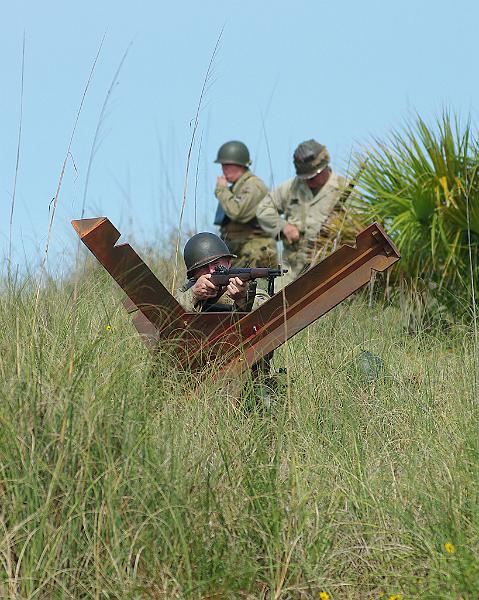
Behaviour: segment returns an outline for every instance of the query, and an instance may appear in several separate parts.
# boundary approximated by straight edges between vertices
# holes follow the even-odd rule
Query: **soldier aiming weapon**
[[[226,311],[249,311],[257,307],[267,299],[265,293],[260,290],[256,290],[256,278],[264,278],[268,279],[268,292],[271,297],[274,293],[274,281],[275,277],[281,276],[283,271],[279,268],[275,269],[263,268],[232,268],[231,263],[236,256],[232,253],[224,241],[214,234],[207,232],[203,232],[195,235],[189,239],[184,248],[184,258],[188,280],[177,292],[175,296],[182,306],[188,310],[199,312]]]
[[[245,304],[230,312],[215,311],[206,313],[196,307],[187,307],[173,297],[136,253],[128,244],[117,245],[120,234],[107,218],[100,218],[73,221],[73,225],[81,239],[126,293],[135,309],[134,324],[147,345],[155,351],[162,341],[170,340],[176,342],[175,351],[182,366],[194,372],[201,372],[218,361],[221,367],[214,370],[215,377],[237,377],[256,364],[287,340],[322,316],[354,292],[369,282],[373,271],[385,271],[401,257],[390,239],[378,224],[374,223],[358,234],[354,246],[345,245],[284,288],[283,292],[254,305],[248,310]],[[201,260],[199,255],[191,262],[192,271],[216,261],[218,257],[210,254]],[[221,259],[232,257],[229,249],[222,246],[219,250]],[[237,288],[245,284],[239,278]],[[185,246],[185,261],[188,269],[188,265]]]
[[[281,269],[279,265],[277,269],[259,267],[251,268],[240,268],[236,267],[228,268],[218,264],[208,280],[216,286],[227,286],[231,279],[237,277],[243,282],[252,281],[258,279],[266,279],[268,282],[268,294],[271,298],[274,294],[274,283],[276,277],[280,277],[287,272],[287,269]]]

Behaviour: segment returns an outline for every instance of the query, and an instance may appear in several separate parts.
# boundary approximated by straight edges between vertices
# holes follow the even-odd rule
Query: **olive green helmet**
[[[219,258],[225,257],[230,258],[236,258],[236,255],[232,254],[226,243],[219,237],[213,233],[203,232],[195,235],[188,240],[184,248],[184,259],[187,270],[187,277],[191,277],[193,271],[198,268],[202,267]]]
[[[330,156],[326,147],[315,140],[311,139],[299,144],[294,153],[293,158],[295,168],[297,176],[302,179],[311,179],[325,169],[329,164],[330,160]]]
[[[245,144],[239,141],[230,141],[225,143],[219,148],[215,162],[215,163],[226,164],[234,164],[246,167],[247,169],[251,164],[249,150]]]

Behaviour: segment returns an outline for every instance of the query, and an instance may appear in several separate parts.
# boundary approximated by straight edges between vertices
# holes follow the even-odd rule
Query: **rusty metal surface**
[[[373,271],[384,271],[401,258],[393,243],[376,222],[357,235],[356,246],[344,246],[291,283],[252,313],[187,313],[128,244],[115,246],[120,234],[105,217],[71,222],[81,239],[127,294],[130,300],[127,307],[128,312],[139,309],[134,318],[134,324],[145,342],[152,347],[168,342],[175,351],[182,367],[196,371],[214,363],[224,372],[239,374],[323,315],[368,282]]]
[[[221,338],[217,337],[211,340],[212,344],[219,343],[230,350],[227,368],[240,371],[253,364],[319,318],[370,281],[372,271],[381,272],[393,265],[400,257],[398,250],[379,224],[374,223],[357,235],[355,247],[345,245],[290,284],[255,311],[243,317],[237,326],[222,333]]]
[[[139,308],[146,318],[156,326],[160,333],[171,326],[176,320],[184,314],[184,310],[131,247],[129,244],[116,245],[121,233],[105,218],[92,219],[74,220],[72,224],[83,243],[84,243],[125,292],[133,303]]]
[[[129,244],[115,245],[121,234],[106,217],[92,219],[74,220],[72,225],[82,241],[126,293],[128,297],[124,304],[127,312],[133,314],[133,323],[145,344],[152,349],[159,343],[169,339],[171,349],[175,348],[181,362],[187,368],[200,368],[199,357],[207,355],[212,361],[215,348],[207,348],[211,337],[222,332],[241,319],[247,313],[188,313],[169,292]],[[189,353],[194,347],[195,362],[190,364]]]

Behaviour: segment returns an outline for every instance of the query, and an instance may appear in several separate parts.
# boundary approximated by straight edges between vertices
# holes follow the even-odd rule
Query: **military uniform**
[[[205,301],[195,301],[191,289],[195,282],[194,280],[190,280],[177,290],[175,297],[184,309],[189,312],[228,311],[249,312],[257,308],[268,299],[267,293],[262,290],[256,289],[256,283],[252,282],[249,287],[246,297],[235,301],[224,293],[220,293],[217,297],[209,299]]]
[[[193,296],[192,289],[196,282],[196,278],[201,277],[202,269],[220,258],[226,258],[231,261],[235,257],[225,242],[216,235],[208,232],[201,232],[189,239],[184,248],[184,259],[187,272],[188,281],[176,292],[175,297],[187,312],[211,312],[228,311],[249,312],[254,310],[269,299],[266,292],[257,288],[256,280],[249,283],[246,295],[242,298],[234,300],[225,293],[227,286],[223,286],[216,297],[198,300]],[[268,381],[268,375],[272,353],[256,363],[252,369],[252,376],[255,383],[253,387],[264,386],[264,382]],[[243,386],[241,378],[235,380],[234,387]],[[236,389],[237,394],[241,394],[241,389]]]
[[[257,218],[260,225],[271,237],[279,236],[284,226],[288,223],[296,226],[300,233],[300,239],[292,244],[288,244],[287,240],[283,238],[283,265],[290,270],[282,280],[283,286],[295,279],[317,254],[322,248],[321,231],[332,214],[336,206],[348,188],[348,181],[332,172],[325,184],[315,193],[310,189],[305,180],[297,177],[287,181],[271,192],[259,203],[257,210]]]
[[[261,179],[254,175],[250,170],[246,170],[244,174],[231,186],[216,186],[215,194],[225,214],[224,218],[220,226],[221,237],[228,245],[230,249],[238,257],[233,261],[233,266],[269,267],[273,268],[277,266],[276,244],[274,240],[268,237],[261,228],[256,218],[256,210],[260,202],[268,192],[268,189]]]
[[[187,271],[187,282],[176,292],[175,297],[182,306],[189,312],[224,311],[233,311],[248,312],[255,309],[267,299],[267,294],[262,291],[256,290],[256,281],[250,282],[245,297],[235,301],[225,294],[226,286],[219,290],[219,294],[215,297],[204,300],[196,300],[193,296],[192,289],[200,272],[199,269],[208,265],[221,258],[225,258],[230,261],[236,257],[231,252],[226,243],[213,233],[207,232],[202,232],[195,235],[187,241],[183,252],[185,264]]]

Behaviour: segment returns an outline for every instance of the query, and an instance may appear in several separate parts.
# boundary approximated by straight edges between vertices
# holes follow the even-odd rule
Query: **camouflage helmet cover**
[[[294,153],[293,158],[295,168],[297,176],[302,179],[311,179],[326,168],[329,164],[330,160],[330,156],[327,147],[312,139],[299,144]]]
[[[226,164],[234,164],[246,167],[247,168],[251,165],[250,154],[248,148],[243,142],[237,141],[230,141],[225,143],[219,148],[215,162],[215,163]]]
[[[185,245],[184,250],[184,259],[187,270],[187,277],[191,277],[193,271],[198,268],[202,267],[219,258],[225,257],[234,259],[236,255],[232,254],[226,243],[215,234],[207,232],[203,232],[195,235],[190,238]]]

